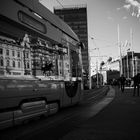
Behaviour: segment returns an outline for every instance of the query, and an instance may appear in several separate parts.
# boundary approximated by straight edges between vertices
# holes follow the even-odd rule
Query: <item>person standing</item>
[[[140,80],[140,73],[139,73],[133,77],[134,84],[134,88],[133,95],[134,97],[136,94],[136,90],[137,88],[137,96],[139,96],[139,92]]]
[[[125,83],[126,79],[123,74],[122,74],[119,80],[120,82],[120,88],[123,93],[124,91]]]

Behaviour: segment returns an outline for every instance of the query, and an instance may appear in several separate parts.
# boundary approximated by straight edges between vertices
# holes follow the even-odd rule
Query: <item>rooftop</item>
[[[61,10],[66,9],[74,9],[87,8],[87,4],[82,4],[78,5],[64,5],[63,7],[61,6],[55,6],[54,9],[56,10],[58,10],[61,9],[59,10],[63,9]]]

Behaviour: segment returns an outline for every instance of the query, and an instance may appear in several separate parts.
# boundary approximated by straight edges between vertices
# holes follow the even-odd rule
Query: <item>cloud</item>
[[[133,10],[131,14],[132,16],[136,16],[138,19],[140,16],[140,3],[136,0],[125,0],[125,1],[127,4],[123,6],[126,10],[130,10],[131,6]]]
[[[128,19],[128,17],[124,16],[123,18],[124,20]]]
[[[131,3],[135,0],[125,0],[126,3]]]
[[[123,7],[128,10],[130,9],[131,5],[129,4],[125,5]]]
[[[117,8],[117,11],[120,11],[121,9],[122,8]]]
[[[109,16],[106,18],[109,20],[113,20],[113,17]]]
[[[134,0],[126,0],[126,3],[128,3],[135,7],[139,6],[140,4],[138,1]]]
[[[136,0],[125,0],[125,2],[135,6],[136,6],[140,3]]]

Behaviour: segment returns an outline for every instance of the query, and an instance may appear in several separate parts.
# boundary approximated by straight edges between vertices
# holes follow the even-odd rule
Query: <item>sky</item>
[[[119,37],[119,44],[121,44],[121,51],[122,55],[126,55],[126,53],[128,49],[132,50],[136,52],[140,52],[140,0],[40,0],[43,4],[45,6],[52,11],[54,6],[60,6],[60,7],[68,5],[75,5],[86,4],[87,6],[88,28],[88,35],[89,53],[91,60],[91,65],[95,66],[97,60],[99,64],[102,60],[106,62],[109,57],[111,57],[114,59],[118,58],[120,55],[120,51],[118,45],[118,35]],[[99,48],[100,49],[95,49],[95,48]],[[130,45],[131,43],[132,41],[132,45]]]

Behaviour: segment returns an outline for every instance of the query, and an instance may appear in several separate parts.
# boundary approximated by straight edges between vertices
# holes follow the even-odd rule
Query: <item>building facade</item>
[[[21,44],[16,43],[16,41],[7,37],[0,36],[0,76],[17,76],[30,75],[31,73],[31,53],[29,43],[27,48],[24,41],[23,40]]]
[[[120,60],[117,59],[117,60],[109,62],[108,64],[108,62],[102,66],[101,73],[103,76],[103,84],[107,83],[111,83],[115,78],[117,80],[120,76]]]
[[[122,59],[122,70],[125,77],[130,78],[131,78],[138,73],[140,73],[140,53],[132,52],[127,52],[127,56],[126,54]]]
[[[78,36],[81,42],[84,43],[85,47],[85,49],[82,49],[82,58],[83,68],[87,75],[89,75],[89,61],[88,44],[88,34],[87,17],[87,6],[85,5],[80,5],[76,6],[69,6],[61,8],[59,7],[54,7],[54,13],[57,15],[67,23]]]

